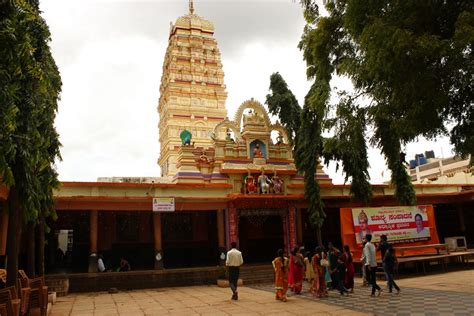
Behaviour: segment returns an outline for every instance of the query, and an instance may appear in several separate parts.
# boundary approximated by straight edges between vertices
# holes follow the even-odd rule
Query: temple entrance
[[[284,249],[284,235],[282,217],[277,210],[241,210],[239,222],[239,245],[246,263],[269,263],[275,258],[278,249]]]
[[[45,273],[52,273],[87,272],[90,243],[89,239],[90,233],[89,214],[86,212],[63,212],[57,221],[48,220],[47,224],[50,228],[50,232],[46,234],[45,253]]]
[[[162,240],[164,259],[164,268],[170,268],[194,267],[205,266],[213,266],[218,265],[219,260],[217,230],[217,217],[215,211],[201,211],[197,212],[162,213],[161,217],[162,235]]]

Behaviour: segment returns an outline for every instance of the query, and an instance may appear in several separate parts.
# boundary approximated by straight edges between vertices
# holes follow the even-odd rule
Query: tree
[[[29,223],[30,229],[34,229],[39,216],[54,216],[52,189],[59,184],[54,167],[55,159],[60,159],[58,135],[54,127],[54,123],[61,86],[61,79],[48,45],[50,34],[45,21],[41,18],[37,0],[0,1],[0,81],[2,85],[0,92],[0,173],[2,180],[10,189],[9,202],[9,222],[7,247],[8,267],[7,282],[10,286],[16,284],[18,261],[18,250],[22,227]]]
[[[473,73],[474,67],[474,1],[376,1],[342,0],[327,1],[325,7],[330,15],[321,17],[316,1],[302,0],[306,24],[300,45],[307,63],[307,77],[315,82],[307,97],[317,99],[311,110],[324,114],[323,131],[334,131],[336,137],[324,143],[325,158],[341,159],[347,177],[352,178],[353,194],[365,199],[370,195],[366,181],[368,164],[362,155],[366,153],[366,142],[362,140],[364,126],[370,126],[374,131],[370,142],[382,150],[392,174],[391,181],[395,186],[397,198],[402,205],[412,205],[416,203],[416,195],[400,156],[402,146],[422,136],[431,139],[441,135],[449,135],[456,152],[461,155],[474,154],[474,77]],[[342,91],[338,104],[330,105],[331,80],[335,75],[349,77],[353,84],[353,91]],[[348,142],[344,146],[344,139],[351,135],[355,141]]]
[[[321,98],[317,97],[321,87],[317,82],[313,84],[305,99],[303,109],[299,106],[295,97],[279,73],[273,73],[270,78],[270,86],[271,94],[267,94],[266,101],[270,113],[278,116],[283,126],[287,129],[293,148],[295,162],[298,169],[304,175],[305,191],[305,196],[308,201],[308,211],[310,215],[310,222],[316,227],[317,243],[322,246],[321,228],[325,218],[324,205],[321,199],[319,183],[316,178],[317,165],[320,157],[324,157],[326,161],[333,160],[342,160],[345,173],[354,176],[352,181],[351,192],[354,197],[366,202],[370,199],[371,189],[367,170],[368,168],[367,154],[364,137],[365,129],[365,121],[359,117],[365,115],[362,110],[356,111],[351,104],[346,104],[338,109],[338,119],[324,120],[327,115],[327,109]],[[335,137],[325,138],[321,135],[326,124],[336,131]],[[363,144],[361,151],[357,151],[352,145],[354,143]],[[355,110],[358,115],[353,115]]]

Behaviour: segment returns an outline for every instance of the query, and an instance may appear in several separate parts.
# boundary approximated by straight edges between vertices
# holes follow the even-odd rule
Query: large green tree
[[[303,0],[303,6],[307,23],[300,43],[307,65],[307,75],[318,87],[312,95],[320,100],[314,105],[326,109],[331,109],[330,98],[330,80],[336,75],[350,77],[354,89],[342,92],[339,103],[335,105],[337,115],[328,121],[328,128],[334,127],[332,120],[346,120],[341,114],[351,110],[354,124],[370,126],[374,130],[370,142],[379,147],[385,156],[392,175],[392,182],[396,188],[396,196],[401,203],[410,205],[416,202],[415,193],[400,156],[402,146],[421,137],[434,138],[440,135],[449,135],[456,152],[461,155],[473,154],[474,150],[474,107],[473,103],[474,63],[473,53],[474,33],[474,1],[420,1],[416,0],[398,1],[365,1],[357,0],[327,1],[325,6],[329,16],[321,16],[314,1]],[[351,142],[354,152],[364,152],[365,142]],[[354,165],[348,173],[355,182],[358,167]],[[340,146],[339,142],[327,144],[329,153]]]
[[[46,216],[54,216],[52,189],[58,185],[57,175],[54,166],[55,159],[60,159],[59,140],[54,124],[61,85],[60,75],[49,48],[50,34],[44,19],[40,16],[39,5],[35,0],[0,1],[0,171],[1,181],[9,187],[9,222],[7,246],[8,285],[16,284],[18,249],[22,229],[26,226],[34,230],[37,221]]]

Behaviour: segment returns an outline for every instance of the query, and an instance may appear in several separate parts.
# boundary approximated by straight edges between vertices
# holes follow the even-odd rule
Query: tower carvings
[[[212,141],[210,137],[216,125],[227,117],[225,104],[227,96],[226,88],[224,84],[224,74],[217,42],[213,37],[214,27],[212,23],[195,14],[193,0],[189,4],[189,14],[178,18],[170,27],[169,42],[164,61],[161,81],[158,111],[160,119],[159,126],[159,139],[161,146],[158,163],[161,168],[162,176],[173,176],[176,172],[176,168],[178,152],[181,145],[180,133],[185,130],[190,131],[196,146],[209,147]]]

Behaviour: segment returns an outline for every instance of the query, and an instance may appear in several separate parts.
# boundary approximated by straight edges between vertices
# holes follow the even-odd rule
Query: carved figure
[[[183,146],[190,146],[191,144],[192,135],[189,131],[185,130],[184,130],[180,133],[180,137]]]
[[[199,161],[200,163],[204,163],[205,164],[209,163],[209,160],[207,155],[203,152],[200,156]]]
[[[254,158],[262,158],[263,156],[262,152],[260,148],[260,144],[256,143],[258,144],[255,144],[255,146],[253,150],[254,156]]]
[[[228,141],[235,142],[233,138],[231,136],[231,130],[229,129],[227,129],[226,134],[226,141]]]
[[[277,145],[280,145],[284,143],[283,140],[283,136],[279,133],[277,137]]]
[[[270,188],[269,183],[270,185],[270,181],[266,175],[265,176],[264,171],[262,168],[262,174],[258,176],[257,182],[259,186],[260,193],[263,194],[269,194]]]
[[[271,180],[273,187],[273,192],[276,194],[281,194],[283,189],[282,187],[283,181],[278,177],[276,173],[275,173]]]
[[[250,194],[256,193],[255,192],[256,188],[255,185],[253,176],[252,176],[249,174],[245,179],[245,184],[246,192]]]

